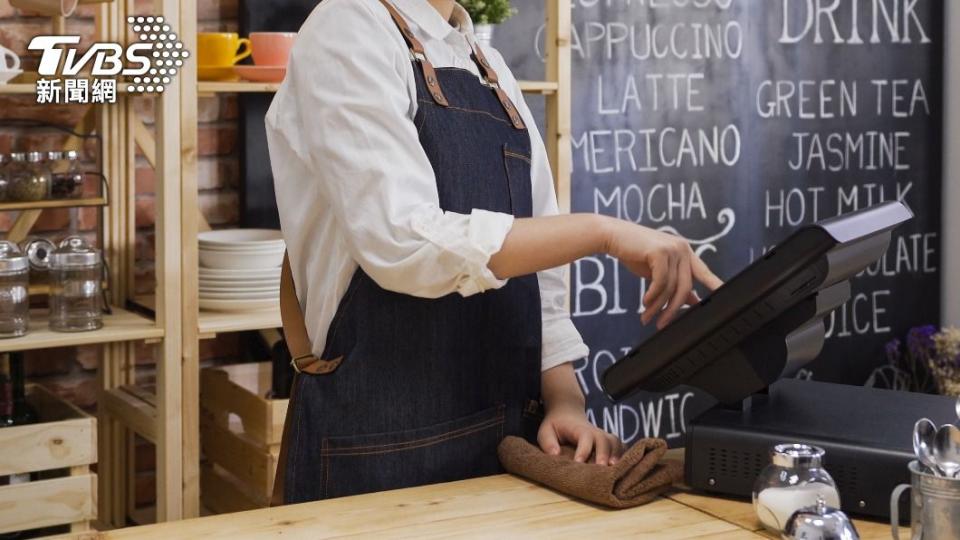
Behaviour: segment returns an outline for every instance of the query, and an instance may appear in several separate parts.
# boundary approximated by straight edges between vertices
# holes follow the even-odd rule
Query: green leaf
[[[499,24],[505,21],[515,14],[518,11],[512,7],[510,0],[460,0],[460,3],[466,10],[475,24]]]

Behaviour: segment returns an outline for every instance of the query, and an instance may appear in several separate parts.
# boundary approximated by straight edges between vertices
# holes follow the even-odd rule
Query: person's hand
[[[648,288],[642,300],[645,311],[640,318],[645,325],[657,317],[657,328],[661,329],[671,322],[684,304],[694,304],[700,301],[693,289],[694,279],[712,291],[721,286],[722,282],[693,251],[686,239],[621,220],[613,220],[607,238],[607,253],[619,259],[631,272],[648,279]]]
[[[618,461],[624,450],[624,446],[619,438],[600,429],[591,424],[582,408],[562,407],[548,411],[538,431],[538,444],[544,452],[551,455],[559,455],[562,444],[576,447],[574,458],[576,462],[586,462],[593,454],[595,463],[602,465],[613,465]]]

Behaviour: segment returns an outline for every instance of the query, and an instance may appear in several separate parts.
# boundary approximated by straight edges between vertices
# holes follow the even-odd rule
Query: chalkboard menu
[[[904,377],[891,376],[883,352],[884,343],[918,324],[939,322],[939,300],[943,1],[933,0],[573,0],[573,211],[605,214],[684,236],[719,276],[729,278],[801,225],[888,200],[900,200],[911,206],[917,218],[896,232],[885,258],[852,281],[853,298],[827,320],[828,339],[821,357],[797,376],[824,381],[904,387]],[[654,330],[639,324],[640,301],[646,286],[610,257],[598,256],[580,260],[571,267],[571,312],[592,352],[575,366],[588,398],[591,420],[628,441],[655,435],[678,444],[690,417],[711,404],[710,399],[686,388],[664,395],[637,395],[615,405],[604,398],[598,382],[602,371]],[[542,78],[542,2],[522,0],[518,16],[499,28],[494,42],[520,78]]]

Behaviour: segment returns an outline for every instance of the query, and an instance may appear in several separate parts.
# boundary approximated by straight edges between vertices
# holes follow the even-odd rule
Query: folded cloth
[[[498,453],[502,466],[511,473],[538,482],[564,494],[598,504],[614,508],[628,508],[644,504],[656,498],[674,483],[682,480],[682,466],[677,462],[660,462],[667,449],[667,443],[661,439],[643,439],[636,442],[615,465],[600,465],[593,463],[580,463],[573,460],[574,448],[563,447],[560,455],[549,455],[522,438],[511,436],[505,438],[498,447]]]

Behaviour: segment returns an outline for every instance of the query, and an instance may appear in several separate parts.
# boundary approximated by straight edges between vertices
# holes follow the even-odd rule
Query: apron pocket
[[[504,437],[505,407],[500,405],[468,416],[427,427],[388,433],[324,438],[321,446],[322,476],[322,498],[331,498],[456,480],[499,473],[500,467],[495,448]]]
[[[512,214],[517,217],[532,217],[531,174],[531,158],[527,154],[513,150],[506,143],[503,147],[503,154],[505,173],[510,200],[510,209]]]

